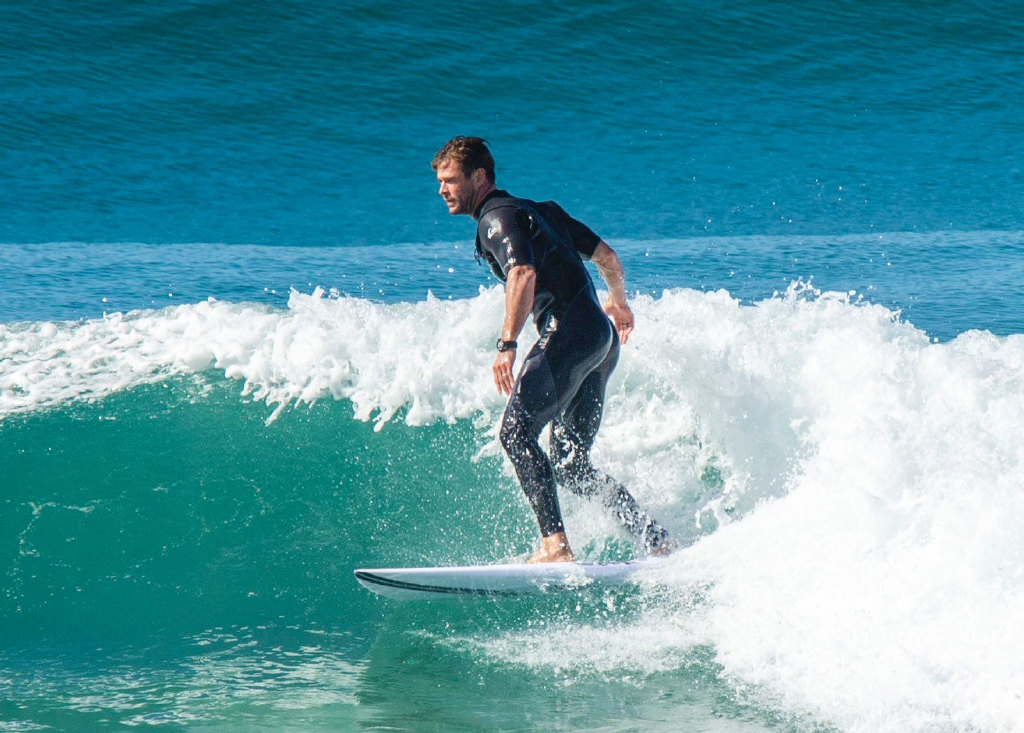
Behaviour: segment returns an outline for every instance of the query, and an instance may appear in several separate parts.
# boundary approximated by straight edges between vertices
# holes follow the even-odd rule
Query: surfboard
[[[612,587],[638,580],[642,571],[653,569],[665,561],[665,557],[649,557],[631,561],[600,563],[559,563],[472,565],[468,566],[355,569],[354,574],[359,583],[375,593],[398,600],[431,600],[473,597],[509,597],[535,595],[554,592],[577,591],[593,587]]]

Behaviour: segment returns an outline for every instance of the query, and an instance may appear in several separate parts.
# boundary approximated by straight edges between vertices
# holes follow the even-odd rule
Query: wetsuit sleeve
[[[586,260],[590,260],[601,241],[600,237],[587,226],[569,215],[559,206],[555,204],[562,216],[564,221],[570,232],[571,241],[574,249]]]
[[[492,256],[505,275],[515,266],[524,265],[536,268],[535,254],[528,229],[524,226],[517,208],[504,206],[491,210],[481,217],[478,227],[478,237],[481,247]]]

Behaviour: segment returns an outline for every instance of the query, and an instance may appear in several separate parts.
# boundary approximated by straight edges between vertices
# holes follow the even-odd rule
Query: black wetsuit
[[[503,418],[500,437],[545,536],[564,531],[556,490],[556,482],[583,496],[599,495],[624,526],[651,550],[665,542],[667,532],[643,512],[624,486],[593,468],[589,455],[601,420],[606,385],[619,357],[619,337],[600,304],[591,278],[582,260],[592,257],[601,239],[587,226],[571,217],[555,202],[537,202],[513,197],[505,191],[494,191],[484,201],[474,215],[478,222],[476,242],[477,254],[487,261],[495,275],[504,282],[510,268],[524,264],[536,270],[533,315],[540,337],[525,358]],[[543,427],[551,421],[550,461],[537,441]]]

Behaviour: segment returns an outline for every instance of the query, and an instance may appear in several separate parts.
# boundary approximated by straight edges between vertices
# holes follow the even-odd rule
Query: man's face
[[[450,214],[473,214],[479,188],[484,178],[483,170],[479,169],[469,176],[465,175],[459,162],[449,159],[440,164],[437,169],[437,179],[440,185],[439,193],[446,203]]]

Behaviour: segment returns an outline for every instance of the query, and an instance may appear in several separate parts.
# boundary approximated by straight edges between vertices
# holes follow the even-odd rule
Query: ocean
[[[1024,15],[1016,2],[694,2],[330,3],[252,0],[132,3],[8,0],[0,9],[0,731],[121,730],[130,725],[201,731],[655,731],[974,732],[1024,729],[1024,306],[1018,296],[1024,277]],[[496,440],[503,405],[489,374],[504,305],[501,285],[473,257],[473,221],[447,215],[429,161],[456,133],[485,136],[496,156],[498,184],[521,196],[558,202],[604,237],[622,257],[637,324],[611,383],[594,463],[623,482],[681,545],[662,568],[635,586],[533,597],[405,604],[370,595],[353,580],[354,567],[504,562],[533,551],[537,525]],[[641,552],[598,505],[568,495],[561,498],[573,549],[586,560],[630,559]]]

